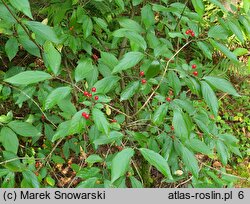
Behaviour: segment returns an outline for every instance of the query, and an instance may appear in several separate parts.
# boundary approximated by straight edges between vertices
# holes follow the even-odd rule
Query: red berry
[[[195,34],[192,30],[191,35],[193,38],[195,35]]]
[[[145,73],[143,72],[145,71],[141,71],[139,74],[141,77],[144,76]]]
[[[142,84],[146,84],[147,80],[146,82],[146,79],[142,79],[141,82]]]
[[[70,31],[71,31],[75,28],[74,27],[75,26],[70,27]]]
[[[192,65],[192,69],[194,69],[198,66],[195,64],[194,64]]]
[[[173,131],[174,130],[174,126],[171,126],[171,130]]]
[[[85,117],[86,117],[87,113],[86,112],[82,112],[82,116]]]
[[[97,96],[95,96],[94,99],[97,100],[100,98]]]
[[[84,96],[88,96],[89,93],[86,91],[84,91]]]
[[[111,119],[113,120],[110,122],[115,123],[118,121],[116,119]]]
[[[170,102],[172,100],[170,99],[172,98],[168,97],[167,96],[166,101]]]
[[[198,76],[198,72],[196,71],[194,71],[193,74],[194,76]]]
[[[90,93],[89,92],[88,97],[92,97],[92,94]]]
[[[86,114],[85,117],[85,119],[89,119],[90,115],[88,114]]]
[[[94,87],[90,90],[92,90],[92,92],[96,92],[96,88]]]

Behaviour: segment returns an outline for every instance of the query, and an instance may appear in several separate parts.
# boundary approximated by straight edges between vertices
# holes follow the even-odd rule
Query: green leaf
[[[1,188],[14,188],[15,186],[15,173],[13,172],[11,172],[7,174],[1,185]]]
[[[66,121],[61,123],[60,123],[55,134],[54,134],[52,138],[52,142],[56,141],[58,139],[63,138],[69,135],[69,128],[70,130],[71,121]]]
[[[141,15],[142,21],[144,24],[146,29],[150,28],[153,24],[154,26],[155,21],[155,17],[151,7],[149,4],[146,4],[141,10]]]
[[[109,135],[110,136],[104,135],[103,135],[94,140],[93,142],[96,146],[105,144],[109,144],[115,141],[116,141],[120,140],[123,136],[123,134],[119,132],[115,131],[111,131]]]
[[[210,85],[205,82],[206,81],[201,81],[201,86],[202,94],[204,98],[204,99],[208,106],[215,116],[217,116],[218,112],[219,105],[218,104],[218,100],[213,90],[210,86]]]
[[[10,4],[18,10],[22,12],[27,16],[32,19],[33,19],[30,7],[29,1],[27,0],[9,0]]]
[[[100,156],[96,154],[94,154],[90,155],[85,161],[89,164],[92,164],[102,162],[103,160]]]
[[[92,111],[93,118],[94,122],[98,129],[100,131],[106,134],[107,135],[109,135],[109,124],[103,112],[100,110],[96,108],[93,108]]]
[[[189,136],[189,134],[187,126],[185,120],[181,111],[177,109],[175,109],[173,115],[173,124],[175,133],[179,138],[183,139],[187,139]]]
[[[205,82],[206,81],[217,89],[221,90],[222,91],[230,94],[234,96],[240,96],[229,81],[226,80],[218,77],[211,76],[208,76],[204,77]]]
[[[127,148],[118,153],[116,155],[113,159],[111,165],[111,181],[112,183],[116,181],[116,180],[122,176],[124,176],[127,170],[131,159],[134,154],[134,150],[131,148]]]
[[[166,160],[159,154],[151,150],[144,148],[140,148],[139,150],[145,159],[159,171],[166,177],[170,178],[168,179],[173,179],[171,173],[169,166]]]
[[[83,20],[82,26],[83,30],[84,38],[86,38],[91,35],[91,34],[93,30],[93,23],[90,17],[86,15],[84,15]]]
[[[55,185],[55,181],[52,177],[48,176],[45,178],[45,179],[48,184],[53,187]]]
[[[45,40],[47,40],[51,41],[55,43],[59,43],[59,40],[56,34],[53,29],[53,28],[50,27],[41,23],[42,22],[32,21],[26,21],[25,23],[28,27],[31,30],[38,36]]]
[[[240,56],[244,56],[242,55],[248,54],[249,51],[245,48],[236,48],[233,52],[237,57]]]
[[[202,17],[204,13],[205,7],[202,0],[192,0],[192,4],[193,4],[195,10],[199,15],[200,16]]]
[[[79,61],[75,71],[75,78],[76,82],[78,82],[83,79],[87,77],[92,71],[93,73],[93,69],[94,69],[92,64],[92,60],[89,58],[85,59],[82,59]]]
[[[176,37],[185,39],[185,37],[182,33],[178,32],[169,32],[168,35],[172,38],[176,38]]]
[[[11,171],[7,169],[0,169],[0,178],[1,178],[6,175]]]
[[[243,0],[243,7],[245,11],[245,13],[249,13],[248,12],[250,8],[250,0]]]
[[[61,157],[57,155],[53,155],[52,158],[51,158],[54,163],[59,164],[64,164],[65,162],[65,160]]]
[[[0,2],[0,18],[5,21],[11,24],[15,24],[16,22],[15,18],[11,15],[7,8],[2,4]]]
[[[94,188],[98,179],[97,177],[92,177],[94,178],[90,178],[86,180],[79,183],[76,188]]]
[[[36,137],[41,135],[41,134],[37,129],[37,128],[33,126],[29,123],[15,120],[16,121],[11,121],[8,125],[13,131],[22,136],[27,137]]]
[[[45,101],[45,108],[46,110],[50,109],[54,106],[61,100],[65,98],[70,94],[71,90],[71,88],[69,87],[61,87],[54,89],[47,97]]]
[[[138,46],[142,48],[144,50],[146,50],[147,46],[146,42],[143,37],[139,34],[135,32],[130,31],[126,31],[125,36],[126,37],[133,43],[134,43]]]
[[[166,114],[168,110],[168,106],[165,102],[165,104],[160,105],[156,110],[154,113],[153,117],[152,119],[154,124],[158,125],[162,124],[164,119],[166,118]]]
[[[3,81],[13,84],[22,85],[26,85],[31,84],[38,83],[38,82],[50,79],[52,79],[52,76],[45,72],[39,71],[24,71],[26,72],[22,72],[16,75],[6,79]]]
[[[242,31],[242,29],[238,22],[238,20],[230,19],[232,20],[227,20],[227,22],[226,22],[231,31],[232,31],[241,43],[244,43],[244,37]]]
[[[25,187],[34,188],[40,188],[40,184],[38,180],[38,177],[32,172],[33,171],[27,170],[22,172],[24,180],[27,182],[25,183],[29,185],[27,186]]]
[[[131,182],[132,188],[143,188],[143,187],[142,183],[133,176],[129,177]]]
[[[219,50],[223,53],[231,60],[234,62],[238,63],[238,60],[234,53],[229,50],[226,46],[211,39],[209,40],[210,42],[213,46],[215,48],[218,50]]]
[[[220,25],[214,25],[216,26],[212,26],[209,30],[208,33],[208,37],[210,37],[218,40],[222,39],[225,40],[227,39],[229,34],[228,33],[226,29],[225,29]]]
[[[136,6],[143,2],[143,0],[132,0],[133,7],[134,6]]]
[[[84,109],[80,111],[79,111],[76,113],[74,115],[71,120],[70,128],[69,129],[69,133],[72,134],[81,133],[83,130],[86,124],[86,120],[82,117],[82,113],[84,112],[88,112],[88,111]]]
[[[100,60],[106,65],[113,70],[114,67],[118,64],[118,60],[117,59],[112,53],[106,52],[101,52],[101,58]]]
[[[138,81],[134,81],[136,82],[130,82],[122,92],[121,95],[120,101],[127,100],[133,96],[139,89],[140,85],[140,82]]]
[[[124,4],[123,0],[115,0],[115,2],[123,11],[124,9]]]
[[[101,28],[107,32],[110,32],[107,27],[108,27],[108,25],[104,19],[96,17],[91,18],[96,22],[97,25],[101,27]]]
[[[190,150],[183,146],[181,149],[181,157],[184,163],[187,168],[188,169],[190,170],[194,177],[198,178],[198,176],[199,168],[198,163],[195,156],[193,152],[190,151]]]
[[[40,58],[41,57],[39,48],[37,47],[35,43],[30,40],[28,36],[24,35],[20,35],[20,33],[18,39],[19,42],[28,53],[32,55]]]
[[[211,134],[207,125],[202,121],[197,118],[194,118],[195,123],[196,123],[201,130],[205,133],[209,135]]]
[[[118,82],[120,78],[117,76],[110,76],[106,77],[96,82],[93,87],[96,87],[96,94],[101,93],[101,94],[105,94],[112,90],[113,88],[117,86],[117,82]]]
[[[16,135],[11,129],[7,127],[3,127],[1,130],[0,135],[0,141],[5,149],[7,151],[11,152],[15,154],[17,154],[19,143],[18,139]]]
[[[11,161],[5,164],[5,167],[11,171],[14,172],[22,172],[26,167],[21,163],[16,154],[15,154],[11,152],[6,151],[2,151],[4,159],[4,161],[12,160],[14,161]]]
[[[44,59],[46,67],[53,71],[53,73],[57,76],[59,73],[59,71],[61,63],[61,54],[55,48],[52,43],[47,41],[44,45]]]
[[[147,47],[147,44],[143,37],[139,34],[137,32],[133,31],[130,30],[125,28],[123,28],[116,30],[113,34],[114,37],[120,37],[118,38],[124,37],[128,38],[131,42],[131,43],[135,44],[139,47],[141,47],[144,51]]]
[[[152,62],[151,63],[148,68],[145,74],[147,78],[152,78],[156,76],[160,73],[160,65],[159,61],[155,60],[151,62],[150,60],[148,63]]]
[[[205,154],[205,155],[212,156],[213,154],[212,150],[202,141],[201,140],[192,138],[193,139],[188,140],[187,143],[194,151]]]
[[[18,45],[19,47],[17,39],[15,37],[11,37],[6,43],[5,46],[5,50],[8,57],[10,61],[15,57],[18,51]]]
[[[141,26],[140,24],[135,21],[131,19],[129,19],[123,18],[125,19],[121,19],[120,18],[119,23],[121,26],[122,27],[134,32],[138,32],[139,33],[144,32],[144,30]]]
[[[229,158],[229,154],[228,153],[227,148],[224,143],[220,140],[217,140],[216,143],[216,149],[220,159],[223,165],[226,165]]]
[[[239,141],[236,137],[230,134],[224,133],[226,134],[218,134],[217,136],[224,141],[224,143],[232,145],[236,145]]]
[[[114,67],[114,69],[112,73],[116,73],[121,71],[124,70],[128,69],[135,66],[135,65],[141,61],[144,56],[141,52],[129,52],[125,54],[123,58],[119,63],[118,65]]]
[[[174,89],[174,93],[176,97],[179,93],[181,89],[181,83],[177,75],[174,71],[169,71],[168,73],[168,77],[169,85]]]
[[[207,44],[207,43],[199,41],[197,42],[196,42],[198,47],[200,48],[203,53],[208,59],[212,59],[212,52],[208,45]]]
[[[174,103],[176,103],[179,107],[183,109],[188,113],[191,115],[193,115],[196,111],[196,110],[193,106],[192,102],[191,102],[187,100],[174,99]]]

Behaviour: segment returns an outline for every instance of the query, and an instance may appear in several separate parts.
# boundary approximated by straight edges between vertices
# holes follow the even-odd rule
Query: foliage
[[[136,188],[166,186],[188,179],[193,187],[232,187],[237,178],[225,172],[226,167],[233,155],[242,156],[239,148],[238,141],[229,130],[222,127],[216,119],[221,115],[217,91],[227,92],[236,100],[239,95],[229,81],[219,76],[216,66],[221,59],[229,60],[235,66],[244,65],[250,69],[250,61],[241,61],[239,57],[248,55],[250,33],[249,0],[237,7],[233,6],[231,13],[218,1],[193,1],[189,4],[179,2],[163,1],[121,0],[108,1],[100,0],[86,1],[82,0],[46,1],[41,12],[35,11],[27,0],[20,4],[19,0],[0,0],[0,24],[2,61],[5,68],[1,73],[0,98],[2,104],[0,120],[0,179],[1,187],[91,187],[132,187]],[[211,167],[205,163],[219,160],[221,166]],[[209,13],[210,7],[217,8]],[[238,46],[232,46],[232,42]]]

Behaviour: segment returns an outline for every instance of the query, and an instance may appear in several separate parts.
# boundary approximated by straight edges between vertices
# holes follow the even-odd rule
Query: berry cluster
[[[195,36],[195,34],[193,30],[189,29],[185,32],[188,36],[189,35],[193,37]]]
[[[84,96],[89,97],[89,98],[92,97],[92,93],[87,92],[89,91],[84,91]],[[91,90],[92,92],[96,92],[96,88],[94,86]],[[100,98],[97,96],[95,96],[94,99],[97,100]]]

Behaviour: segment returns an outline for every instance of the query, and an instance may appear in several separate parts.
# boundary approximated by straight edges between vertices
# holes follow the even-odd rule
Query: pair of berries
[[[82,115],[84,118],[88,120],[90,117],[90,115],[85,112],[83,112]]]
[[[140,77],[143,77],[145,75],[144,71],[140,71],[140,74],[139,72]],[[141,82],[142,84],[146,84],[147,83],[146,79],[142,79]]]
[[[198,72],[196,71],[194,71],[193,74],[194,76],[198,76]],[[192,67],[192,69],[196,69],[197,65],[195,64],[193,64]]]
[[[84,96],[91,97],[92,97],[92,94],[86,91],[84,91]],[[96,92],[96,88],[94,86],[91,90],[92,92]],[[94,99],[97,100],[100,98],[97,96],[95,96]]]
[[[189,29],[185,32],[188,36],[189,35],[193,37],[195,36],[195,32],[194,34],[193,30]]]

